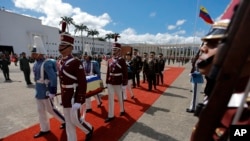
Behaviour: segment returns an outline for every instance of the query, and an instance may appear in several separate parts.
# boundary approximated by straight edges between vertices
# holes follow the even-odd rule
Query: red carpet
[[[116,99],[115,106],[115,114],[116,118],[109,123],[104,123],[104,120],[107,116],[107,104],[108,106],[107,96],[102,97],[103,103],[102,108],[97,108],[96,101],[93,101],[93,106],[92,104],[93,111],[86,116],[86,121],[90,122],[94,127],[94,133],[91,141],[117,141],[141,116],[159,97],[167,88],[181,73],[185,69],[183,68],[171,67],[164,72],[165,79],[164,80],[164,85],[157,86],[157,90],[153,90],[152,92],[147,91],[147,83],[141,83],[141,88],[134,88],[133,91],[135,95],[135,99],[130,99],[130,95],[126,96],[129,98],[124,102],[125,106],[125,110],[126,112],[125,116],[119,117],[119,105]],[[67,141],[65,130],[59,130],[60,123],[53,118],[51,120],[51,131],[52,133],[40,138],[34,139],[33,135],[39,132],[39,125],[37,124],[33,126],[18,132],[6,137],[7,138],[0,139],[0,141],[34,141],[32,140],[39,141]],[[85,135],[81,130],[77,129],[78,140],[84,140]]]

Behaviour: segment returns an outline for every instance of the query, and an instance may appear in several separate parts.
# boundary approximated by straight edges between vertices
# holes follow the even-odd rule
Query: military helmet
[[[203,37],[201,39],[202,41],[207,40],[217,39],[221,39],[221,38],[225,37],[225,33],[228,26],[230,22],[230,20],[228,19],[222,19],[224,20],[220,20],[216,22],[212,25],[212,30],[207,34]]]

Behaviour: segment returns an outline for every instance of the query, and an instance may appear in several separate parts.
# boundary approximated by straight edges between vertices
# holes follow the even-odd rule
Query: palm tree
[[[116,40],[114,41],[117,42],[117,38],[118,38],[122,37],[118,34],[120,33],[113,33],[112,38]]]
[[[94,36],[97,35],[98,37],[99,33],[98,31],[94,29],[95,30],[88,30],[87,37],[91,35],[92,36],[93,44],[93,50],[94,48]]]
[[[75,24],[74,23],[75,28],[74,33],[75,31],[75,35],[77,31],[80,31],[81,38],[82,42],[81,40],[82,44],[82,54],[84,52],[83,41],[83,34],[82,36],[83,32],[84,31],[88,31],[88,27],[86,25],[82,24],[79,25]]]
[[[67,33],[69,33],[69,25],[72,24],[74,25],[73,18],[65,16],[60,18],[62,19],[60,22],[61,25],[63,21],[67,23],[66,24]]]
[[[102,37],[98,37],[97,40],[105,42],[106,40],[106,39]]]
[[[111,43],[110,39],[113,39],[114,34],[113,33],[109,33],[105,35],[105,39],[108,39],[109,41],[109,46],[110,48],[109,47],[111,53]]]

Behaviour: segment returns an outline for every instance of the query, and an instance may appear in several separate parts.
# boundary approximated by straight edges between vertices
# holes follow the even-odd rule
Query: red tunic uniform
[[[84,69],[80,60],[73,58],[73,56],[71,55],[61,61],[60,64],[59,73],[61,92],[62,104],[64,108],[68,108],[72,106],[71,103],[71,101],[74,94],[74,96],[74,103],[81,103],[81,104],[85,103],[85,99],[87,84],[85,73]],[[77,85],[74,93],[74,88],[73,84],[75,84]]]
[[[108,60],[108,67],[107,71],[106,84],[116,85],[120,85],[122,84],[123,86],[127,85],[128,80],[128,76],[126,62],[123,58],[119,57],[117,58],[112,58]]]

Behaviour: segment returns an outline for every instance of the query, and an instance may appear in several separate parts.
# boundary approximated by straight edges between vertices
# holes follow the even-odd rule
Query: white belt
[[[122,73],[110,73],[110,76],[122,76]]]
[[[239,107],[243,99],[244,95],[244,93],[234,93],[231,97],[229,103],[228,102],[228,107]],[[244,107],[247,107],[247,104],[244,104]],[[250,94],[250,93],[248,94],[249,96]]]
[[[44,83],[48,84],[49,82],[49,80],[37,80],[36,83],[37,83],[46,84]]]
[[[63,84],[60,86],[63,88],[74,88],[78,86],[78,84],[65,85]]]

